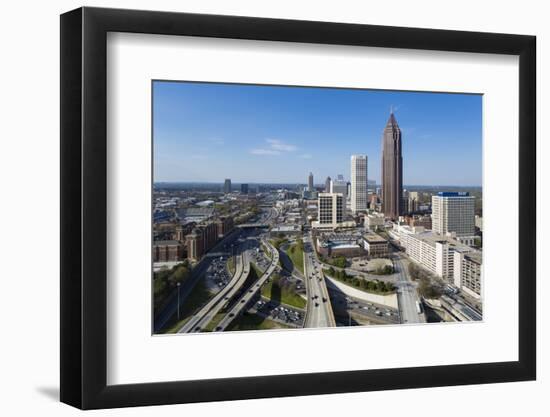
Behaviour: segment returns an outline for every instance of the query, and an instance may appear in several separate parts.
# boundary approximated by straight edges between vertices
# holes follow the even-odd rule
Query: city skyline
[[[380,140],[392,105],[399,118],[403,134],[403,185],[434,186],[481,186],[481,96],[471,95],[315,88],[280,87],[197,83],[154,82],[154,183],[169,182],[192,183],[218,183],[229,177],[235,183],[256,183],[307,184],[307,174],[312,171],[315,185],[322,185],[326,177],[343,173],[349,181],[349,157],[354,154],[365,154],[370,159],[368,177],[380,184]],[[343,132],[337,140],[333,135],[335,130]],[[296,114],[298,101],[302,103],[301,113]],[[272,129],[273,135],[267,138],[267,129]],[[435,160],[429,151],[437,153]]]

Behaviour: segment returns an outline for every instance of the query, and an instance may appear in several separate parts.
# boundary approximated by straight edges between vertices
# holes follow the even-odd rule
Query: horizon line
[[[183,181],[180,180],[176,181],[153,181],[153,184],[210,184],[215,185],[219,184],[222,186],[224,185],[224,181],[219,182],[213,181]],[[242,184],[279,185],[306,185],[307,187],[307,182],[253,182],[235,181],[231,180],[231,184]],[[403,184],[403,189],[405,186],[440,187],[484,187],[481,185],[474,185],[470,184],[466,185],[450,184]],[[313,185],[323,186],[325,185],[321,183]],[[377,186],[382,184],[376,183]]]

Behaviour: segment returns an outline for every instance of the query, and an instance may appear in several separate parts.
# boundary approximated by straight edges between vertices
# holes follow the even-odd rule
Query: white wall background
[[[0,144],[0,174],[3,199],[0,210],[2,244],[1,269],[2,291],[0,302],[2,341],[0,345],[0,411],[6,415],[75,415],[77,411],[58,402],[59,294],[59,32],[59,14],[82,5],[78,1],[65,0],[54,2],[12,2],[2,5],[1,34]],[[550,74],[550,29],[544,3],[533,0],[515,1],[465,1],[457,2],[392,0],[387,2],[345,1],[334,2],[283,0],[264,2],[249,0],[189,0],[185,2],[162,0],[87,1],[86,5],[99,6],[333,21],[433,28],[535,34],[538,38],[538,117],[539,215],[550,204],[547,190],[549,167],[541,165],[550,155],[549,143],[542,140],[549,128],[542,123],[549,115],[547,107],[550,96],[550,84],[543,74]],[[306,414],[334,415],[343,413],[381,415],[423,415],[429,409],[446,416],[483,415],[543,415],[548,406],[545,394],[550,390],[548,356],[550,332],[546,321],[550,318],[542,296],[550,290],[545,272],[539,267],[538,382],[292,398],[102,411],[93,414],[106,415],[179,415],[270,416]],[[546,242],[539,238],[539,260],[550,248]],[[540,222],[538,236],[550,233],[548,223]]]

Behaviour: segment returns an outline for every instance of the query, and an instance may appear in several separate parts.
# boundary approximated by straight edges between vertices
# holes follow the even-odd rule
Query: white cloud
[[[308,153],[300,155],[300,158],[307,159],[311,159],[312,157],[312,155]]]
[[[295,145],[287,144],[277,139],[267,139],[266,142],[270,145],[271,149],[280,151],[289,152],[295,151],[297,148]]]
[[[284,152],[292,152],[298,149],[295,145],[289,144],[277,139],[266,139],[265,141],[269,146],[265,148],[258,148],[250,150],[250,154],[261,155],[280,155]]]
[[[281,152],[276,150],[270,149],[253,149],[249,152],[252,154],[257,155],[280,155],[281,153]]]

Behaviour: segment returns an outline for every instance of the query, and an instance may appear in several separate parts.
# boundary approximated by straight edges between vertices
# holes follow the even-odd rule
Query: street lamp
[[[180,282],[176,282],[178,283],[176,284],[178,289],[177,296],[178,294],[177,301],[177,319],[179,322],[180,318],[180,288],[181,284]]]

